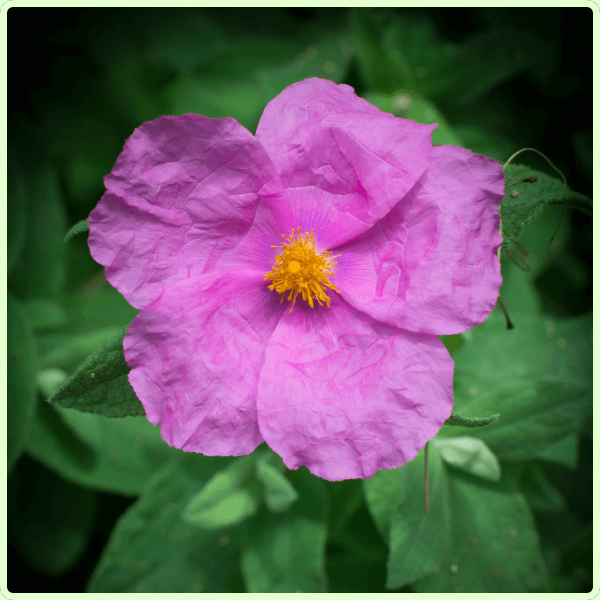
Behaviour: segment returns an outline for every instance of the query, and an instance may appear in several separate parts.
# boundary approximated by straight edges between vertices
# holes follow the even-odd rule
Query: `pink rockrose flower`
[[[457,146],[431,147],[432,125],[423,125],[385,113],[354,94],[353,88],[314,77],[289,86],[267,105],[254,136],[234,119],[213,119],[193,114],[160,117],[135,129],[105,181],[106,191],[89,218],[89,248],[94,259],[106,267],[106,277],[139,312],[124,338],[125,359],[131,367],[129,379],[151,423],[161,426],[161,436],[170,446],[207,455],[246,455],[265,440],[291,470],[304,464],[313,474],[329,480],[372,477],[378,469],[394,469],[411,460],[451,415],[453,361],[437,335],[460,333],[483,321],[494,307],[501,281],[497,249],[501,243],[498,209],[504,190],[504,174],[500,163]]]

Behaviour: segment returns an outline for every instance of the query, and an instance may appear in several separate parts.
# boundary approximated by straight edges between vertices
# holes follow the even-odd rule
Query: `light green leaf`
[[[108,419],[102,416],[61,408],[46,402],[40,402],[26,449],[28,454],[72,483],[99,490],[131,496],[141,493],[148,481],[165,462],[184,453],[180,450],[169,446],[161,439],[159,428],[151,425],[146,418],[127,417],[120,419]]]
[[[243,546],[241,565],[248,593],[327,592],[327,581],[325,571],[325,546],[327,535],[326,517],[327,509],[327,500],[324,481],[310,474],[304,467],[296,471],[290,471],[286,473],[299,495],[298,500],[286,511],[276,515],[263,510],[247,526],[247,534]]]
[[[239,524],[246,519],[256,513],[260,502],[259,496],[249,489],[242,488],[233,491],[222,498],[205,506],[198,506],[194,504],[191,508],[188,506],[183,514],[185,520],[207,530],[214,530]]]
[[[72,237],[80,233],[89,231],[88,219],[83,219],[71,227],[65,236],[64,242],[68,242]]]
[[[37,372],[35,378],[35,382],[38,389],[43,396],[47,398],[55,394],[68,379],[68,374],[61,369],[55,368],[51,368],[49,369],[44,369]]]
[[[12,469],[22,452],[31,433],[37,402],[35,384],[36,354],[32,331],[27,319],[27,313],[17,298],[9,294],[7,300],[7,434],[7,453],[8,473]]]
[[[282,472],[283,469],[278,469],[270,464],[269,458],[274,458],[272,454],[259,459],[256,464],[256,471],[257,477],[264,487],[264,496],[267,507],[274,513],[285,511],[299,498],[297,492]]]
[[[517,239],[522,229],[542,212],[545,206],[555,204],[570,206],[591,214],[592,208],[592,200],[586,196],[573,191],[566,187],[563,182],[538,171],[534,171],[528,167],[511,163],[504,170],[507,186],[517,182],[507,177],[518,179],[526,179],[532,177],[538,177],[537,181],[533,183],[520,183],[507,189],[505,196],[500,206],[502,222],[502,234],[504,238],[504,247]],[[519,195],[513,198],[510,194],[515,190]]]
[[[497,458],[482,440],[476,438],[465,436],[447,439],[438,439],[434,438],[432,441],[432,448],[435,448],[445,462],[452,466],[480,477],[493,481],[499,481],[501,477],[501,471],[500,464]]]
[[[103,415],[108,417],[145,416],[145,411],[128,381],[128,375],[130,368],[125,361],[123,347],[123,340],[127,327],[123,329],[97,349],[69,379],[49,401],[66,408],[74,408],[80,411]]]
[[[183,514],[183,518],[187,521],[205,529],[215,529],[239,523],[256,512],[259,504],[259,497],[255,490],[247,485],[253,474],[256,462],[263,452],[259,450],[249,455],[236,458],[227,468],[213,476],[202,489],[188,504]]]
[[[238,563],[238,534],[236,529],[212,532],[192,526],[181,517],[181,513],[194,495],[218,469],[228,462],[228,458],[210,457],[189,453],[158,471],[140,497],[119,520],[91,578],[87,591],[94,593],[158,593],[243,592]]]
[[[434,573],[412,584],[417,593],[451,593],[524,592],[547,591],[547,579],[533,517],[523,496],[504,483],[485,482],[454,470],[448,472],[451,502],[452,549],[444,558]]]

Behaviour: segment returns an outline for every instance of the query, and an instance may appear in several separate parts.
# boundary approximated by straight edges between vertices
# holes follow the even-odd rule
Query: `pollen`
[[[331,260],[340,256],[332,256],[330,251],[317,252],[314,247],[314,232],[306,233],[301,233],[301,228],[293,229],[288,241],[282,233],[284,240],[280,246],[272,246],[272,248],[281,248],[281,253],[276,257],[274,267],[264,276],[264,280],[271,280],[272,284],[267,288],[282,295],[281,302],[283,302],[286,292],[290,291],[287,300],[292,300],[292,305],[289,311],[291,314],[298,295],[313,309],[315,299],[320,307],[325,303],[329,308],[331,299],[325,292],[327,288],[339,293],[335,284],[331,283],[329,277],[334,274],[332,267],[338,263]]]

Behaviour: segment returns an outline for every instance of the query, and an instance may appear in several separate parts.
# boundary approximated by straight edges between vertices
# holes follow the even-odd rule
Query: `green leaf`
[[[562,510],[567,507],[567,503],[564,497],[547,476],[542,464],[539,461],[533,460],[517,464],[521,466],[519,477],[519,489],[525,496],[532,509],[541,512],[554,513]]]
[[[445,425],[469,427],[481,427],[489,425],[497,421],[500,416],[499,414],[492,415],[488,417],[484,417],[478,418],[477,417],[467,418],[454,414],[450,414],[452,415],[445,421]]]
[[[259,69],[256,74],[257,78],[260,83],[265,104],[271,100],[290,85],[307,78],[316,77],[327,79],[340,83],[345,80],[353,50],[351,44],[352,38],[343,31],[328,31],[327,37],[315,41],[309,45],[299,55],[280,66]]]
[[[65,211],[57,173],[53,168],[47,166],[31,173],[29,177],[31,184],[27,205],[14,209],[26,211],[27,227],[25,242],[18,261],[9,277],[9,288],[23,298],[42,297],[46,296],[56,298],[62,294],[66,280],[65,249],[63,239],[67,228]]]
[[[560,181],[541,172],[532,170],[528,167],[511,163],[504,170],[505,176],[517,179],[526,179],[533,176],[538,178],[535,183],[520,183],[507,189],[505,196],[500,206],[502,222],[502,232],[505,246],[516,240],[524,227],[535,218],[540,215],[546,205],[555,204],[570,206],[591,214],[592,208],[592,200],[586,196],[570,190]],[[506,185],[510,185],[517,182],[507,178]],[[513,198],[510,193],[515,190],[519,195]]]
[[[107,341],[90,356],[49,401],[66,408],[74,408],[80,411],[103,415],[110,417],[145,416],[145,411],[128,381],[128,375],[130,368],[125,361],[123,347],[123,339],[127,328],[123,328],[119,333]]]
[[[65,236],[64,242],[68,242],[72,237],[80,233],[89,231],[88,219],[83,219],[71,227]]]
[[[367,9],[361,8],[353,8],[352,12],[353,46],[358,68],[362,79],[371,91],[387,94],[412,87],[412,75],[409,64],[397,52],[393,61],[383,48],[381,34],[371,20]]]
[[[25,302],[25,307],[29,321],[34,330],[38,331],[50,329],[56,329],[67,325],[69,320],[66,312],[62,306],[57,302],[46,298],[31,298]]]
[[[244,542],[241,566],[248,593],[294,592],[327,592],[327,580],[325,572],[325,546],[327,535],[326,517],[327,508],[325,484],[322,480],[312,475],[304,467],[287,473],[299,495],[298,500],[286,511],[276,516],[264,510],[248,524],[246,538]]]
[[[508,331],[502,313],[496,309],[484,323],[463,334],[466,343],[454,354],[455,366],[454,386],[456,410],[466,417],[494,412],[501,413],[501,419],[485,428],[473,430],[472,435],[484,441],[500,459],[525,459],[530,458],[580,429],[585,418],[592,410],[592,378],[591,315],[567,320],[545,319],[534,313],[511,311],[511,317],[516,327]],[[443,427],[438,436],[444,437],[461,435],[453,428]]]
[[[13,147],[10,143],[7,155],[7,171],[8,175],[7,186],[7,215],[8,219],[7,236],[7,272],[10,274],[20,257],[25,245],[27,225],[28,205],[28,191],[24,172],[17,158]]]
[[[449,470],[448,475],[451,509],[452,548],[435,571],[424,579],[413,583],[414,590],[419,593],[525,592],[544,591],[547,585],[546,576],[533,517],[523,496],[502,482],[496,483],[486,482],[455,470]]]
[[[430,513],[425,515],[424,494],[424,450],[420,451],[416,459],[393,471],[380,471],[372,478],[364,482],[367,501],[372,514],[381,529],[389,521],[389,550],[386,588],[391,589],[398,588],[424,577],[436,567],[450,549],[450,500],[446,473],[439,454],[433,448],[429,453]],[[377,495],[387,496],[385,503],[377,499]],[[385,515],[382,509],[387,511],[393,508]],[[392,480],[394,485],[387,487]]]
[[[96,493],[67,482],[34,461],[29,460],[25,464],[20,463],[18,468],[12,473],[8,483],[8,508],[10,537],[21,558],[25,560],[31,568],[41,575],[52,578],[60,577],[72,569],[85,552],[89,542],[95,521],[97,505],[97,497]],[[32,493],[32,482],[35,482],[35,493]]]
[[[366,100],[383,111],[391,113],[399,117],[408,119],[423,124],[435,124],[439,125],[432,131],[432,143],[437,146],[446,144],[464,146],[460,138],[432,102],[413,93],[399,92],[393,95],[386,95],[368,92],[362,95]]]
[[[537,453],[537,457],[543,460],[562,464],[572,469],[577,468],[578,458],[578,443],[579,439],[578,435],[574,433],[563,438],[559,441],[547,447],[543,450]]]
[[[185,520],[207,530],[222,528],[237,524],[254,514],[258,508],[260,500],[256,491],[247,485],[253,474],[255,463],[263,452],[259,450],[249,455],[236,458],[227,468],[213,476],[202,489],[188,504],[183,514]]]
[[[55,368],[48,369],[44,369],[40,370],[36,373],[35,380],[36,385],[40,393],[46,398],[48,398],[55,394],[68,379],[68,374],[61,369]]]
[[[216,470],[220,469],[230,459],[221,457],[210,457],[189,453],[163,467],[148,484],[142,495],[121,517],[116,526],[88,585],[87,592],[118,593],[137,592],[155,593],[242,592],[238,561],[238,534],[236,529],[213,532],[194,527],[181,518],[181,514],[185,507]]]
[[[425,93],[435,98],[461,105],[468,104],[526,68],[530,68],[542,63],[545,56],[546,40],[533,36],[530,31],[514,28],[490,28],[476,33],[466,40],[447,61],[438,63],[438,67],[422,82]],[[485,57],[485,68],[482,68],[482,57]]]
[[[465,436],[448,439],[440,439],[434,438],[431,446],[437,450],[444,461],[452,466],[480,477],[493,481],[499,481],[501,477],[501,473],[500,464],[497,458],[482,440],[476,438]]]
[[[30,435],[37,403],[35,384],[36,354],[32,331],[27,319],[27,314],[20,302],[10,293],[7,299],[7,355],[8,360],[7,369],[7,455],[8,473],[12,469],[21,454]]]
[[[298,498],[297,492],[282,472],[282,468],[277,468],[271,465],[269,460],[274,458],[273,453],[259,459],[256,464],[256,473],[257,477],[264,487],[264,496],[266,504],[271,512],[278,513],[287,510]],[[281,459],[278,460],[282,463]]]
[[[28,454],[72,483],[99,490],[131,496],[140,494],[149,480],[164,463],[182,454],[180,450],[168,446],[161,438],[159,428],[153,426],[144,418],[127,417],[120,419],[108,419],[102,416],[61,408],[46,402],[40,402],[26,449]]]

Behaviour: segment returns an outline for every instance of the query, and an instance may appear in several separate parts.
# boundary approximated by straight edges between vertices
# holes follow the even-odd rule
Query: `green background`
[[[591,31],[592,11],[585,8],[553,9],[48,9],[12,8],[8,11],[8,385],[8,587],[11,592],[362,591],[528,591],[589,592],[592,586],[591,265],[591,216],[574,209],[540,203],[516,239],[529,251],[526,273],[503,252],[501,296],[516,328],[508,333],[500,310],[469,333],[444,339],[455,360],[455,410],[465,417],[502,416],[494,425],[478,429],[445,426],[430,446],[431,514],[423,517],[423,453],[400,470],[380,472],[368,481],[325,482],[301,469],[290,473],[274,454],[254,455],[246,467],[230,459],[188,455],[164,445],[157,430],[142,417],[109,418],[45,402],[100,345],[113,339],[137,314],[104,279],[102,268],[90,258],[84,233],[62,242],[69,227],[88,216],[104,191],[102,178],[110,171],[129,134],[143,122],[165,114],[199,113],[210,117],[234,117],[253,133],[266,103],[292,82],[315,76],[346,83],[383,110],[424,123],[437,122],[433,143],[460,145],[503,162],[520,147],[534,147],[547,155],[566,177],[570,189],[591,197]],[[528,167],[511,176],[538,172],[558,177],[540,156],[524,152],[513,163]],[[514,186],[529,209],[542,188]],[[547,258],[548,242],[563,216]]]

